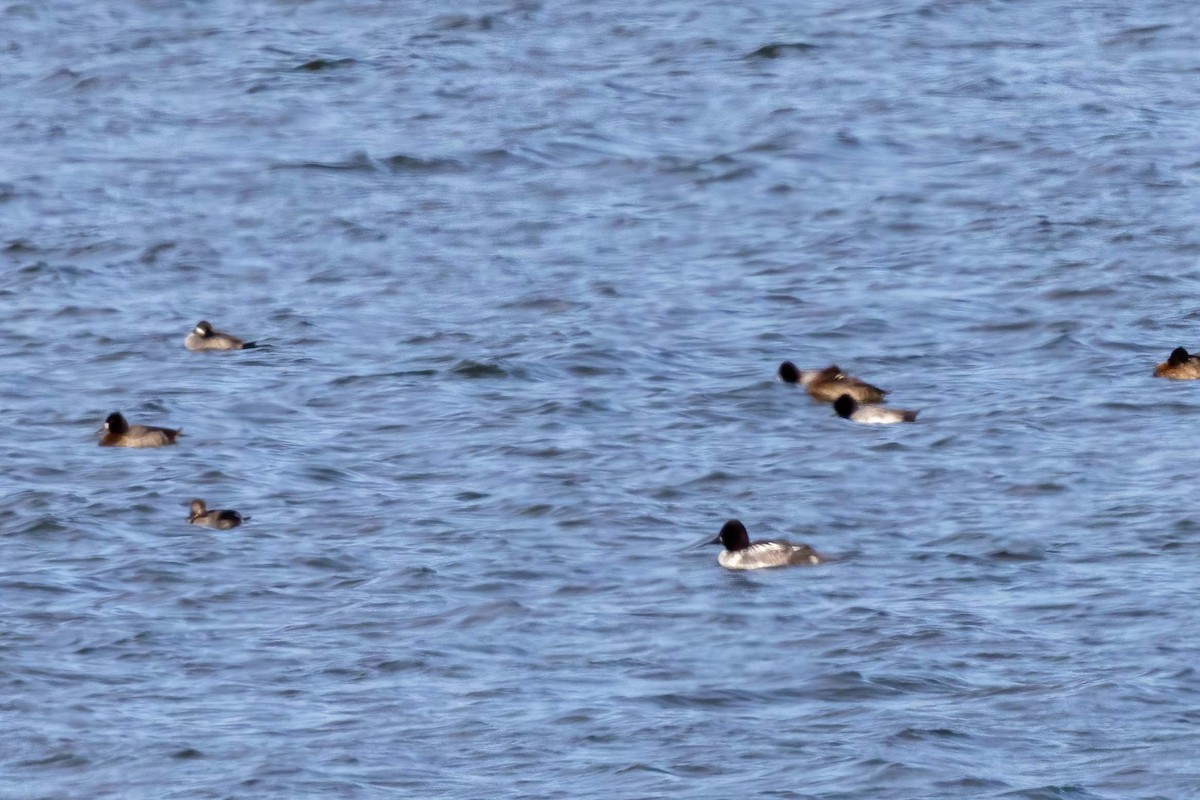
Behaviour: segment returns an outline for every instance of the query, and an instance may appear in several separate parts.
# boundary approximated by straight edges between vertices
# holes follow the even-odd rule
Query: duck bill
[[[707,546],[717,544],[721,544],[721,539],[719,534],[715,537],[707,537],[690,545],[686,548],[687,550],[698,549]]]

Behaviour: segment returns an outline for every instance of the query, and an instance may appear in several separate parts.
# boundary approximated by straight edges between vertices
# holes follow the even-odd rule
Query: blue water
[[[458,2],[6,2],[0,3],[0,412],[0,798],[792,798],[1110,800],[1200,797],[1200,525],[1193,501],[1200,385],[1152,379],[1152,368],[1178,344],[1200,351],[1200,18],[1191,2],[861,2]],[[918,425],[855,427],[773,377],[784,357],[810,368],[835,363],[891,391],[894,406],[922,409]],[[715,548],[687,549],[736,516],[758,537],[806,542],[837,559],[821,567],[738,574],[717,567]],[[96,448],[94,430],[115,409],[135,422],[183,427],[180,446],[151,451]],[[270,347],[234,353],[188,353],[181,341],[199,319]],[[243,528],[221,533],[185,524],[190,497],[252,516]]]

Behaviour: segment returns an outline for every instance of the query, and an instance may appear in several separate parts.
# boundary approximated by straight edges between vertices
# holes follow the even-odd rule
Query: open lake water
[[[1194,2],[665,0],[661,2],[235,0],[0,1],[0,330],[0,798],[716,798],[1132,800],[1200,797],[1200,384],[1154,380],[1150,372],[1177,344],[1200,350],[1200,15]],[[783,358],[811,368],[832,363],[890,390],[893,406],[923,409],[918,425],[856,427],[773,376]],[[789,538],[837,558],[820,567],[733,574],[716,566],[717,548],[686,549],[736,516],[759,538]],[[98,449],[93,432],[114,409],[136,422],[184,428],[177,448]],[[271,347],[232,353],[188,353],[181,341],[199,319]],[[190,497],[253,517],[229,533],[186,525]]]

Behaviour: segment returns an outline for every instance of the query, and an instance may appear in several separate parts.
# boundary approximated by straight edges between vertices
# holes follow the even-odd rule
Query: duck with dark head
[[[765,541],[751,542],[745,526],[739,520],[733,519],[726,522],[717,535],[707,544],[722,544],[725,549],[718,555],[718,564],[730,570],[745,570],[794,565],[816,565],[825,560],[806,544],[794,544],[783,541]]]
[[[120,412],[114,412],[105,419],[99,442],[99,446],[142,448],[165,446],[175,444],[178,436],[182,435],[181,430],[141,425],[130,425]]]
[[[1167,361],[1159,364],[1155,367],[1154,376],[1175,380],[1191,380],[1200,379],[1200,357],[1192,355],[1183,347],[1177,347],[1169,356]]]
[[[865,404],[884,402],[887,391],[865,382],[858,378],[846,374],[836,365],[831,365],[823,369],[800,370],[791,361],[784,361],[780,366],[778,372],[780,379],[787,383],[797,384],[804,387],[810,396],[822,402],[832,402],[843,394],[849,394],[859,402]]]

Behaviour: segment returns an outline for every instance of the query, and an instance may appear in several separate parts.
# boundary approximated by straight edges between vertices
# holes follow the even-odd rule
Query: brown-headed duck
[[[237,527],[242,524],[243,518],[240,513],[234,510],[207,510],[205,502],[199,499],[193,499],[190,503],[190,513],[188,519],[189,524],[199,525],[221,530],[227,530]]]
[[[240,338],[219,331],[215,331],[210,323],[202,320],[197,324],[193,330],[185,339],[184,343],[186,348],[191,351],[208,350],[230,350],[249,349],[257,347],[256,342],[245,342]]]

